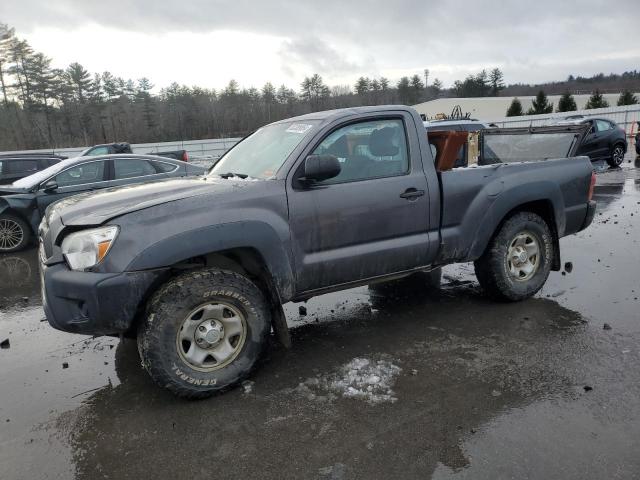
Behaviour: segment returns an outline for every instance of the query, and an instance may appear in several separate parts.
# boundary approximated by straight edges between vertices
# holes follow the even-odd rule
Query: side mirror
[[[304,177],[300,179],[308,182],[313,181],[317,182],[336,177],[340,173],[341,169],[340,163],[336,157],[332,155],[310,155],[305,159],[304,170]]]
[[[54,180],[48,180],[43,186],[43,190],[46,192],[50,192],[54,191],[58,189],[58,185],[56,181]]]

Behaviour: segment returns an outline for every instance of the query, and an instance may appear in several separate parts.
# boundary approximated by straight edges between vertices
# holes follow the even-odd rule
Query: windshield
[[[12,186],[25,189],[29,189],[39,184],[43,181],[58,173],[65,168],[78,162],[76,158],[69,158],[40,171],[26,177],[20,179],[13,182]]]
[[[485,135],[483,141],[482,155],[479,164],[486,164],[533,161],[547,159],[568,157],[578,136],[575,132],[564,132],[560,133],[533,133],[511,134],[493,134]]]
[[[318,122],[313,120],[300,122],[288,122],[269,125],[260,129],[235,146],[216,163],[210,171],[209,176],[230,173],[245,175],[255,178],[265,179],[274,176],[290,154],[301,142]]]

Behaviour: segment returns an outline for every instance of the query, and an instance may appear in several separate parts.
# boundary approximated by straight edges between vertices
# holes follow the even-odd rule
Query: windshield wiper
[[[238,177],[242,179],[244,179],[248,178],[248,175],[246,174],[239,173],[227,172],[229,173],[219,174],[219,176],[225,179],[227,179],[233,177]]]

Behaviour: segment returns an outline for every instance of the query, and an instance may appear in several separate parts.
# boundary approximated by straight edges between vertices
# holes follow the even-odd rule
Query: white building
[[[441,98],[415,105],[414,108],[421,114],[425,114],[428,119],[440,113],[450,114],[456,105],[460,105],[463,114],[469,112],[472,118],[488,121],[498,120],[505,117],[507,110],[515,97],[477,97],[473,98]],[[583,110],[591,95],[573,95],[578,110]],[[525,113],[532,107],[532,101],[536,96],[523,96],[518,97]],[[603,94],[604,99],[608,102],[611,107],[616,106],[620,94]],[[548,101],[553,104],[555,113],[561,95],[548,95]],[[636,97],[640,98],[640,94],[636,93]]]

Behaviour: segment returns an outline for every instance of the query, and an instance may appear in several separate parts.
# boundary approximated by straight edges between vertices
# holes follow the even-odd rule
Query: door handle
[[[406,191],[401,194],[400,193],[400,198],[406,199],[409,200],[414,200],[426,194],[424,190],[419,190],[415,188],[408,188]]]

